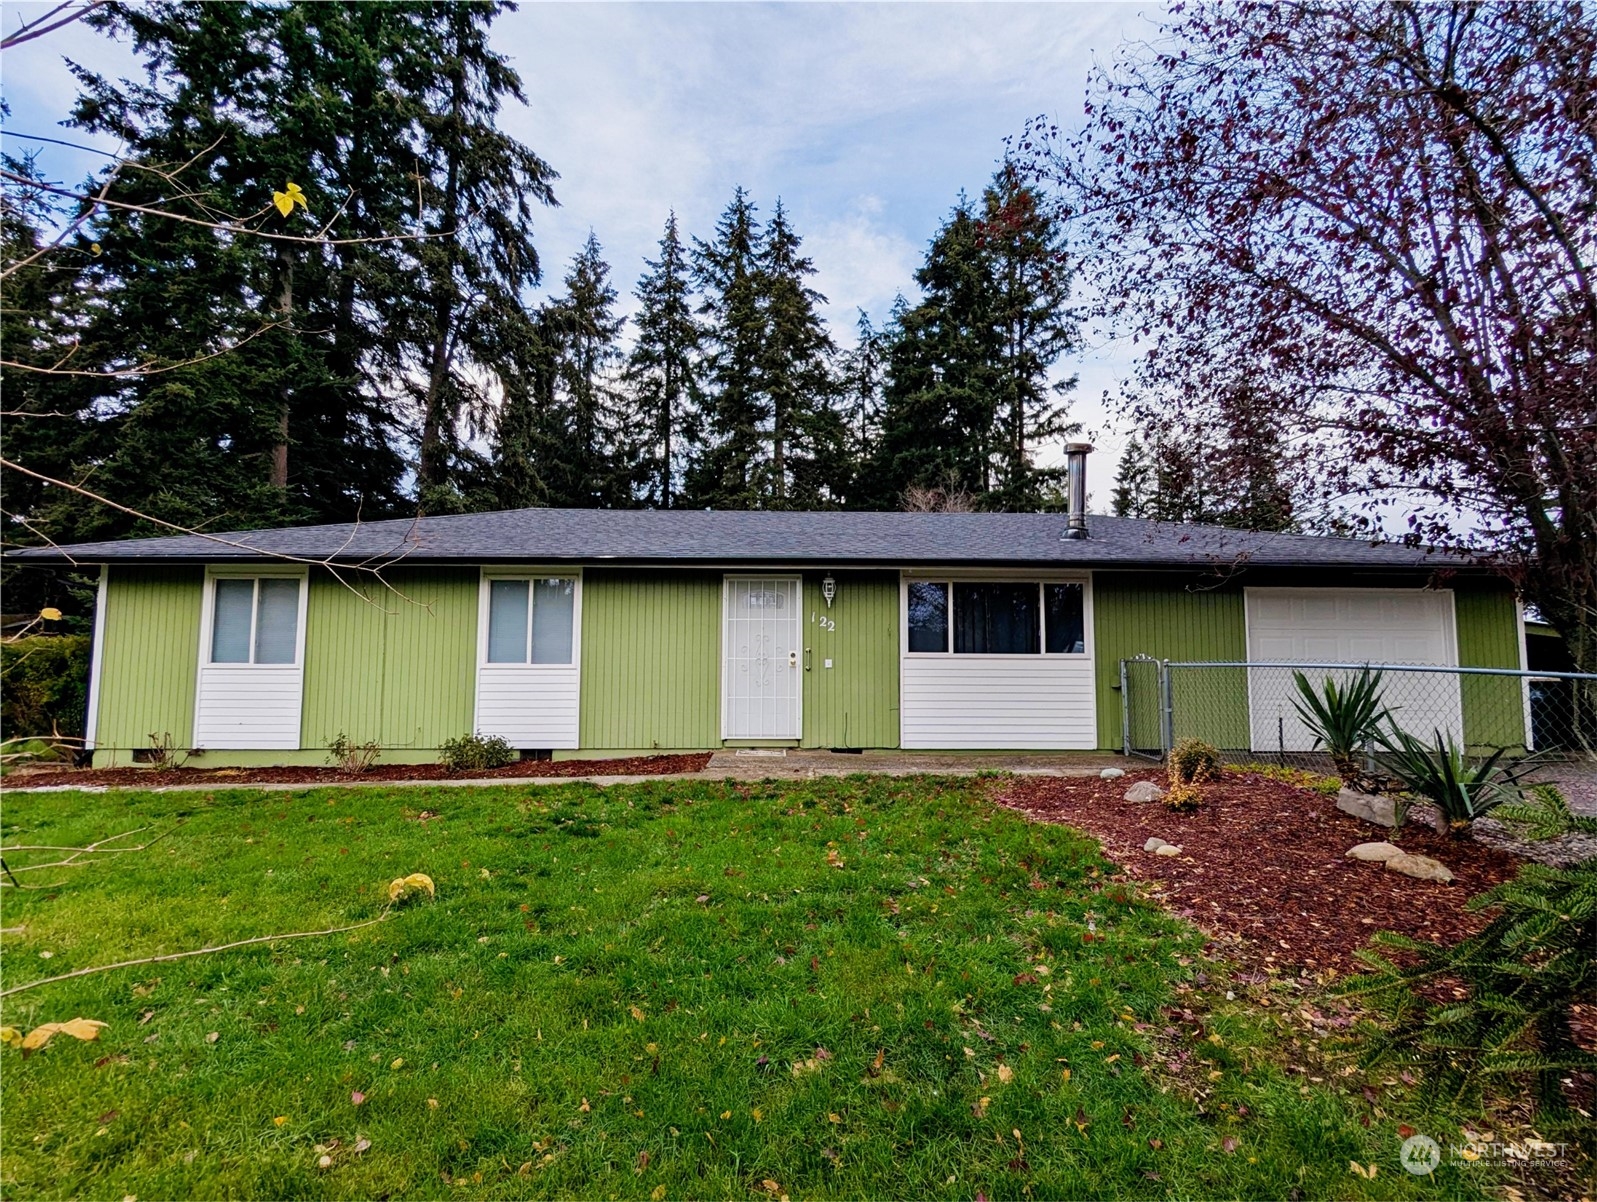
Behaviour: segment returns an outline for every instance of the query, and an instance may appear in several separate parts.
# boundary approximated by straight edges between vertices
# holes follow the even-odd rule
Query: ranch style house
[[[121,541],[13,551],[11,559],[100,566],[86,735],[96,767],[149,759],[152,738],[200,753],[197,767],[322,764],[335,737],[380,743],[382,762],[433,762],[442,741],[471,732],[502,737],[529,756],[598,757],[747,746],[927,750],[1121,750],[1121,660],[1141,655],[1180,661],[1386,662],[1522,669],[1524,617],[1508,584],[1480,567],[1420,550],[1337,538],[1258,533],[1083,514],[530,510]],[[1211,720],[1236,747],[1262,737],[1243,681]],[[1471,735],[1471,691],[1465,687],[1459,712]]]

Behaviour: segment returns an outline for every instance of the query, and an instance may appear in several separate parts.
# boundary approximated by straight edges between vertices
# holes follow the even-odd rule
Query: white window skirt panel
[[[217,750],[292,750],[300,747],[303,670],[299,668],[234,667],[207,664],[198,674],[194,745],[199,748]]]
[[[1305,663],[1457,665],[1452,592],[1443,590],[1249,588],[1246,593],[1249,660]],[[1382,680],[1382,699],[1406,730],[1428,740],[1437,729],[1463,741],[1460,683],[1456,674],[1390,672]],[[1298,695],[1291,668],[1249,669],[1249,701],[1253,750],[1312,751],[1315,737],[1299,718],[1293,702]],[[1304,671],[1317,690],[1329,674],[1345,684],[1357,672]]]
[[[938,749],[1091,750],[1097,746],[1093,665],[1090,658],[1055,658],[1039,656],[989,657],[947,655],[902,658],[901,742],[904,749]]]
[[[502,737],[514,748],[559,751],[578,747],[579,706],[579,670],[574,666],[568,668],[481,665],[477,673],[476,733],[488,737]]]

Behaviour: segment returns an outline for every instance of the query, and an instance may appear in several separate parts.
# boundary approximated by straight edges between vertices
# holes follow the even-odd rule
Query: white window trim
[[[730,700],[725,686],[728,645],[728,620],[732,581],[776,580],[797,582],[797,602],[793,616],[794,644],[799,653],[800,667],[796,700],[795,720],[798,736],[769,736],[769,741],[777,742],[796,741],[802,743],[804,735],[804,683],[802,674],[803,644],[804,577],[799,573],[776,573],[742,572],[723,574],[720,625],[720,658],[717,668],[717,686],[720,693],[720,738],[723,743],[733,737],[728,732],[731,724],[729,710]],[[739,742],[747,741],[743,736],[736,736]]]
[[[199,656],[199,666],[202,671],[209,668],[269,672],[302,671],[304,666],[309,585],[308,570],[305,566],[280,568],[255,565],[207,567],[203,592]],[[294,662],[286,664],[259,664],[252,662],[215,663],[211,660],[214,619],[215,586],[218,579],[296,579],[299,583]],[[251,655],[254,654],[254,618],[259,615],[252,614]],[[258,588],[255,603],[258,607]]]
[[[477,667],[499,671],[568,672],[581,667],[581,634],[583,587],[582,569],[569,567],[508,566],[480,568],[478,614]],[[490,582],[497,580],[531,580],[549,578],[564,578],[574,580],[571,660],[565,663],[500,662],[488,660]],[[531,655],[531,629],[532,615],[531,590],[529,586],[528,631],[528,655]]]
[[[103,665],[109,566],[102,563],[98,579],[91,653],[91,670],[88,688],[87,711],[85,718],[85,750],[92,751],[96,748],[97,724]],[[1523,622],[1521,640],[1523,645]]]
[[[964,569],[947,571],[916,570],[901,572],[900,599],[900,655],[906,659],[956,659],[960,661],[1092,661],[1094,654],[1094,623],[1093,574],[1089,572],[1032,571],[985,571]],[[1046,647],[1046,613],[1040,589],[1042,584],[1077,583],[1083,585],[1083,651],[1077,652],[995,653],[957,653],[952,648],[953,616],[953,592],[951,586],[948,592],[950,641],[949,649],[941,652],[913,652],[909,650],[908,588],[911,583],[1011,583],[1039,585],[1040,646]]]

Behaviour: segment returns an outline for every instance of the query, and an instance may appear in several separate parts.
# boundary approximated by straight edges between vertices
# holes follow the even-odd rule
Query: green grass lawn
[[[1476,1167],[1413,1178],[1398,1167],[1398,1122],[1447,1138],[1458,1125],[1386,1093],[1374,1122],[1358,1083],[1305,1086],[1240,1003],[1207,1013],[1203,1039],[1170,1034],[1161,1007],[1210,995],[1175,992],[1203,963],[1200,937],[1117,884],[1093,841],[991,807],[983,780],[860,778],[757,786],[674,781],[600,789],[585,785],[146,794],[11,794],[4,802],[4,842],[74,845],[136,826],[177,830],[145,851],[21,878],[58,889],[5,893],[3,986],[120,959],[369,919],[383,911],[391,878],[425,871],[438,889],[365,930],[111,972],[33,989],[4,1001],[3,1022],[21,1028],[82,1015],[110,1023],[97,1044],[59,1037],[31,1059],[1,1051],[0,1185],[8,1197],[754,1197],[1478,1197],[1493,1179]],[[1156,1052],[1188,1056],[1185,1075],[1168,1074]],[[1351,1160],[1378,1166],[1372,1181],[1351,1172]]]

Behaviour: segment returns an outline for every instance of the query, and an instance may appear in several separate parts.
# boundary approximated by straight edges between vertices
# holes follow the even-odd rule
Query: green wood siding
[[[128,763],[131,750],[150,747],[150,736],[169,734],[173,747],[190,747],[192,738],[204,574],[198,567],[108,567],[102,660],[100,667],[96,747],[116,752],[117,762]]]
[[[1506,584],[1466,584],[1454,585],[1458,659],[1460,666],[1519,669],[1521,665],[1518,614],[1514,593]],[[1464,675],[1461,679],[1465,742],[1470,746],[1519,747],[1525,743],[1523,682],[1518,678],[1493,678]]]
[[[435,749],[445,739],[470,732],[473,720],[479,573],[474,569],[396,568],[383,573],[388,587],[345,572],[349,588],[323,569],[313,569],[308,600],[301,746],[308,749],[324,749],[341,731],[355,742],[377,741],[386,749]]]
[[[589,569],[583,576],[580,744],[584,749],[696,749],[720,746],[720,697],[722,574],[686,571]]]
[[[1093,593],[1098,741],[1101,748],[1118,750],[1122,744],[1122,708],[1118,661],[1141,654],[1179,661],[1238,661],[1247,659],[1241,586],[1205,587],[1195,578],[1175,573],[1094,572]],[[1202,715],[1192,733],[1222,747],[1246,747],[1249,741],[1245,671],[1238,668],[1222,686],[1211,671],[1200,681],[1210,699],[1197,706],[1189,699],[1184,713]],[[1156,679],[1154,672],[1144,671],[1135,683],[1147,685],[1134,693],[1141,700],[1147,700]],[[1218,694],[1235,699],[1233,704],[1216,707],[1211,698]]]
[[[897,573],[836,572],[837,592],[829,610],[822,593],[823,574],[805,574],[803,592],[803,747],[893,748],[899,745],[899,579]],[[822,628],[822,618],[836,623],[835,631]]]

